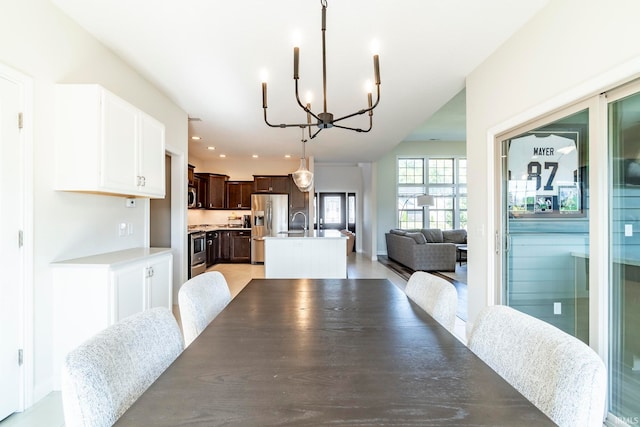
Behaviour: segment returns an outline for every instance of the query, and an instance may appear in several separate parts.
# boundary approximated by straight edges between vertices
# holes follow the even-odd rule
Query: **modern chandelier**
[[[294,67],[295,95],[297,103],[307,114],[307,123],[281,124],[270,124],[267,118],[267,84],[264,80],[262,83],[262,92],[264,116],[265,123],[269,126],[282,128],[291,127],[295,127],[308,128],[310,139],[313,139],[321,130],[334,127],[359,132],[369,132],[372,128],[372,123],[373,109],[378,105],[380,98],[380,82],[379,59],[378,54],[374,54],[373,58],[374,66],[374,80],[377,90],[377,96],[375,104],[372,103],[372,97],[371,88],[368,89],[368,108],[362,109],[356,112],[334,119],[334,115],[327,110],[327,82],[326,49],[325,44],[326,22],[326,16],[327,0],[321,0],[322,10],[322,55],[323,77],[323,111],[316,114],[311,109],[311,103],[304,105],[300,100],[298,87],[299,73],[299,46],[294,47]],[[366,113],[369,115],[369,125],[368,129],[359,128],[341,125],[337,123],[349,118]],[[310,129],[315,125],[319,129],[312,134]],[[317,122],[312,124],[312,116]]]

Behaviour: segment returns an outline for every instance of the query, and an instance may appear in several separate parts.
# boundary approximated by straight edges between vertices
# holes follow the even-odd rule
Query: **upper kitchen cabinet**
[[[98,85],[92,84],[61,84],[56,86],[56,125],[55,148],[56,174],[55,185],[56,190],[89,192],[158,198],[165,197],[165,128],[163,124]]]
[[[253,190],[254,181],[228,181],[226,184],[226,201],[227,209],[251,209],[251,194]]]
[[[265,175],[260,176],[254,175],[254,192],[281,193],[289,193],[289,177],[286,175],[282,176],[276,175],[265,176]]]
[[[225,175],[209,173],[196,173],[195,175],[200,178],[205,185],[200,187],[198,191],[198,196],[203,202],[202,208],[210,209],[226,209],[225,200],[225,193],[226,191],[225,184],[229,177]],[[204,197],[200,196],[204,192]],[[199,204],[198,207],[202,207]]]
[[[303,211],[307,211],[309,207],[309,192],[302,192],[295,184],[291,175],[289,175],[290,183],[289,201],[291,213],[299,210]]]

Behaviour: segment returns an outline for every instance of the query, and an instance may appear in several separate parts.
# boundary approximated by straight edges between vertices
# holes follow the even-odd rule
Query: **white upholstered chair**
[[[206,327],[226,306],[231,301],[231,294],[227,283],[222,273],[215,271],[200,274],[190,279],[181,286],[178,294],[180,314],[183,332],[186,346],[190,344]]]
[[[452,332],[454,328],[457,308],[457,292],[454,286],[446,280],[425,272],[417,271],[411,275],[406,285],[405,292],[407,296],[447,329]]]
[[[62,371],[61,384],[65,423],[66,427],[105,427],[113,425],[117,420],[178,356],[184,348],[182,336],[177,322],[170,310],[166,308],[154,308],[128,317],[100,332],[70,352],[65,358]]]
[[[604,415],[606,388],[606,370],[602,361],[595,351],[576,338],[543,321],[506,306],[492,306],[484,309],[479,313],[469,336],[468,345],[471,350],[529,400],[560,426],[602,426]]]

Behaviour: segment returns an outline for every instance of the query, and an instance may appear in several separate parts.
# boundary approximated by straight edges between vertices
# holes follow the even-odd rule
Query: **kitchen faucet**
[[[307,231],[307,218],[306,214],[302,211],[298,211],[294,213],[292,217],[292,220],[293,222],[298,214],[302,214],[304,219],[304,223],[303,230]]]

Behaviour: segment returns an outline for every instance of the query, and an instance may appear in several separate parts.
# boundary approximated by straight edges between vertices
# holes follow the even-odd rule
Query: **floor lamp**
[[[435,205],[435,201],[434,196],[429,195],[425,194],[417,197],[417,205],[423,207],[427,207],[426,211],[427,225],[426,223],[427,229],[429,226],[429,207]]]

